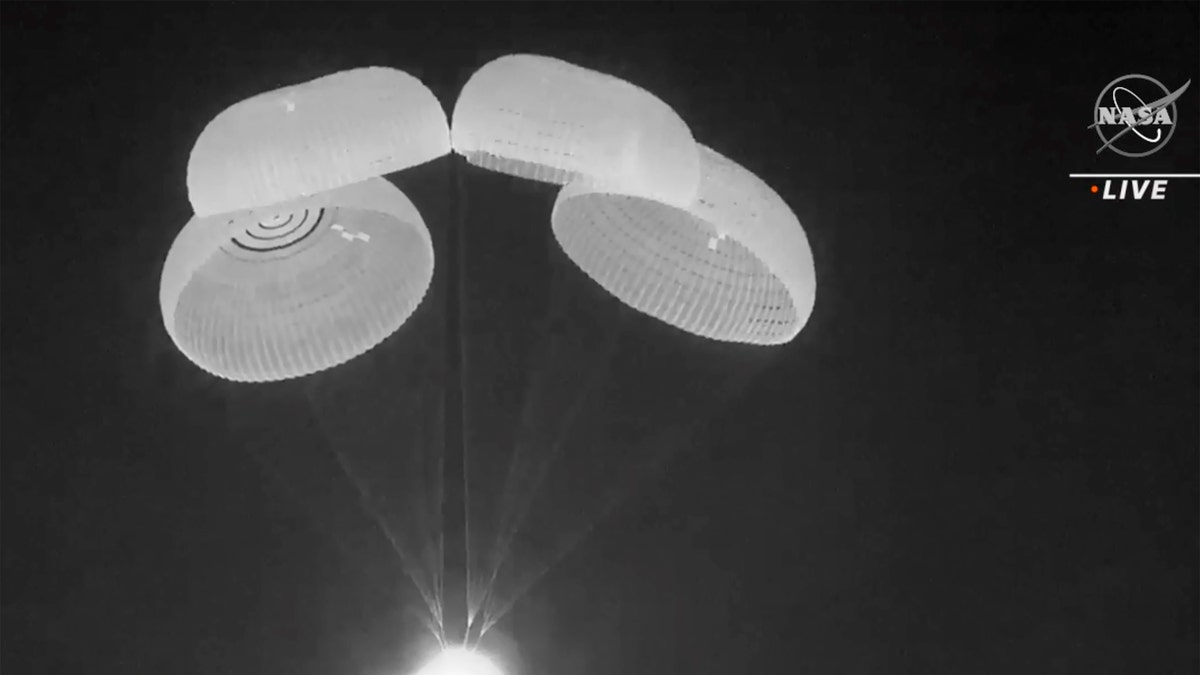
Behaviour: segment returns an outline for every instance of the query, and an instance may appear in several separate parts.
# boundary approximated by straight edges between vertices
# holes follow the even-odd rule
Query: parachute
[[[446,115],[431,91],[409,74],[387,68],[364,68],[339,73],[253,97],[222,111],[201,133],[188,160],[188,194],[196,215],[181,230],[166,257],[160,287],[160,304],[165,328],[180,351],[206,372],[234,381],[272,381],[303,376],[343,363],[378,344],[402,325],[424,297],[433,276],[433,250],[429,233],[417,209],[402,192],[378,176],[420,164],[450,153]]]
[[[468,80],[455,106],[452,127],[432,92],[413,76],[388,68],[359,68],[254,96],[223,111],[205,127],[190,155],[187,172],[188,195],[196,215],[177,237],[164,267],[160,299],[166,329],[182,352],[206,371],[232,380],[265,381],[302,376],[354,358],[397,330],[423,298],[432,277],[433,253],[426,225],[406,196],[377,178],[455,152],[480,167],[563,186],[550,216],[553,234],[566,254],[593,280],[628,306],[690,333],[716,340],[768,345],[791,341],[811,315],[816,290],[812,254],[798,221],[779,195],[745,168],[695,141],[688,126],[668,104],[629,82],[552,58],[516,53],[485,64]]]
[[[798,220],[778,194],[748,170],[695,140],[685,122],[665,103],[631,83],[552,58],[521,54],[502,57],[482,66],[467,82],[454,110],[450,135],[454,152],[483,168],[534,180],[564,185],[550,217],[553,233],[566,254],[590,277],[627,305],[685,331],[716,340],[765,345],[786,343],[796,336],[811,314],[816,289],[811,250]]]
[[[466,83],[453,110],[451,136],[453,149],[470,163],[487,169],[542,182],[560,184],[581,181],[598,189],[647,197],[684,207],[695,197],[699,178],[699,158],[690,129],[670,106],[637,86],[614,77],[548,57],[520,54],[501,57],[482,66]]]
[[[486,63],[467,81],[449,122],[431,91],[410,75],[383,67],[351,70],[252,97],[221,112],[202,132],[189,159],[186,184],[194,213],[167,252],[159,293],[164,326],[180,352],[203,370],[230,381],[263,382],[310,376],[311,402],[340,467],[356,485],[428,606],[439,641],[445,637],[442,613],[445,532],[443,478],[445,451],[439,425],[455,428],[455,415],[429,414],[447,401],[460,412],[468,641],[474,624],[481,638],[527,589],[618,503],[629,487],[684,446],[695,426],[764,367],[772,350],[731,348],[718,342],[776,346],[793,340],[812,315],[816,288],[812,252],[799,220],[778,193],[742,165],[697,142],[687,124],[667,103],[630,82],[555,59],[519,53]],[[422,340],[462,352],[445,373],[417,349],[383,350],[334,370],[375,347],[409,321],[433,282],[434,252],[430,232],[413,202],[383,177],[453,152],[482,169],[552,185],[544,202],[549,229],[520,231],[554,269],[545,315],[524,316],[507,292],[529,294],[530,289],[499,288],[494,278],[474,279],[474,290],[502,309],[485,318],[499,338],[543,343],[522,368],[529,371],[523,396],[514,396],[483,356],[469,355],[462,326],[474,319],[466,302],[441,336],[414,321]],[[472,431],[470,421],[508,419],[512,453],[505,457],[495,429]],[[462,373],[458,401],[415,380],[455,380]],[[680,343],[676,331],[653,325],[656,321],[704,338]],[[552,507],[534,509],[543,482]],[[595,408],[607,416],[580,419],[580,412]],[[389,369],[381,356],[400,357]],[[608,386],[624,374],[626,387]],[[559,461],[571,449],[574,464]]]
[[[812,312],[815,294],[815,275],[811,250],[799,222],[778,194],[752,173],[708,147],[700,145],[701,179],[698,197],[683,210],[657,201],[598,189],[582,181],[567,185],[559,194],[552,213],[552,231],[565,253],[590,277],[625,304],[687,332],[717,340],[767,345],[788,342],[798,334]]]
[[[161,310],[167,330],[178,348],[195,364],[214,375],[234,381],[273,381],[306,375],[343,363],[376,345],[400,327],[421,301],[431,283],[434,257],[430,236],[416,208],[401,191],[380,177],[260,209],[190,219],[168,253],[160,288]]]
[[[258,207],[320,192],[422,164],[450,153],[449,130],[444,110],[430,90],[416,78],[398,70],[374,67],[350,70],[251,97],[224,110],[207,125],[195,143],[187,168],[188,195],[196,214],[201,216]]]

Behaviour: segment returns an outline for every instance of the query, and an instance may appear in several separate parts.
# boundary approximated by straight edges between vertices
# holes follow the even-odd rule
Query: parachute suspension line
[[[481,636],[505,616],[527,591],[563,558],[591,533],[595,526],[621,500],[610,497],[597,515],[584,524],[576,533],[567,535],[561,538],[559,543],[549,553],[533,574],[527,576],[525,581],[516,585],[498,610],[492,610],[490,603],[484,614],[485,621],[481,629]],[[520,530],[520,522],[511,533],[515,536]],[[513,537],[509,536],[508,542],[510,545]],[[493,600],[490,595],[488,601]]]
[[[493,567],[489,580],[483,589],[482,596],[479,602],[479,615],[482,620],[480,629],[478,633],[477,640],[481,641],[494,622],[490,621],[488,609],[492,601],[496,572],[499,568],[498,564],[497,566]]]
[[[443,570],[452,574],[443,599],[443,609],[449,612],[444,626],[449,630],[448,641],[453,644],[464,643],[469,624],[469,533],[466,525],[467,485],[465,469],[466,452],[463,419],[463,348],[462,325],[463,271],[461,249],[463,215],[456,198],[451,201],[452,216],[449,220],[453,225],[446,229],[446,265],[444,269],[447,304],[445,318],[446,369],[445,373],[443,470],[441,475],[444,492],[442,502],[443,521],[442,537],[452,536],[450,546],[443,545]],[[462,181],[456,161],[451,170],[456,179]]]
[[[526,511],[528,507],[522,505],[531,500],[536,486],[529,486],[529,476],[538,474],[535,467],[531,467],[538,459],[532,448],[537,440],[531,438],[533,430],[537,428],[537,419],[544,417],[543,402],[540,398],[547,387],[540,379],[547,377],[547,371],[554,370],[555,358],[550,355],[554,350],[552,322],[570,302],[565,296],[562,283],[553,283],[544,321],[546,328],[543,332],[541,350],[544,355],[541,366],[534,370],[530,381],[526,386],[520,429],[509,464],[500,506],[500,517],[493,546],[492,567],[488,588],[493,587],[499,571],[508,555],[511,539],[516,530],[515,513]],[[568,415],[557,417],[556,421],[566,420],[578,411],[582,396],[574,400]],[[582,394],[586,388],[575,390]]]
[[[471,550],[469,476],[469,470],[466,425],[468,412],[467,391],[467,377],[466,320],[467,313],[466,280],[466,263],[468,230],[466,223],[468,215],[463,202],[467,194],[465,179],[459,160],[452,163],[456,187],[452,207],[456,210],[457,250],[450,253],[456,257],[457,269],[453,271],[458,283],[455,296],[457,320],[457,339],[452,343],[457,350],[458,365],[459,417],[459,437],[461,441],[463,509],[463,535],[465,559],[464,574],[467,611],[463,645],[467,646],[478,605],[474,599],[475,590],[472,580],[473,559]]]
[[[359,496],[359,505],[380,530],[400,561],[402,571],[414,585],[424,602],[429,615],[422,620],[432,630],[432,621],[441,622],[439,578],[427,579],[420,572],[430,570],[421,570],[412,557],[406,554],[389,526],[383,509],[379,508],[380,499],[374,497],[366,482],[353,467],[350,461],[333,440],[334,436],[326,419],[317,412],[322,407],[319,402],[321,398],[319,382],[315,381],[305,387],[304,392],[314,419],[341,471],[354,487]],[[349,556],[349,548],[340,537],[334,537],[340,548]],[[285,480],[282,475],[275,472],[280,480]]]
[[[441,647],[445,648],[445,624],[443,611],[445,594],[444,584],[445,574],[445,520],[443,510],[439,508],[437,528],[437,558],[436,589],[436,612],[438,627],[438,640]],[[437,470],[437,504],[441,507],[444,497],[444,447],[443,451],[438,453]]]
[[[506,615],[523,595],[555,565],[589,535],[599,521],[620,502],[619,498],[610,497],[596,517],[587,523],[576,533],[565,536],[551,553],[532,575],[529,575],[523,583],[518,584],[499,610],[489,614],[481,631],[485,632]]]
[[[545,457],[525,469],[531,478],[526,482],[524,488],[516,497],[517,505],[514,513],[506,510],[504,523],[502,527],[501,560],[506,556],[513,539],[520,531],[536,496],[550,469],[561,450],[576,419],[585,406],[605,370],[602,364],[597,366],[580,390],[567,414],[563,416],[561,425]]]
[[[610,333],[609,338],[579,388],[570,409],[561,417],[562,423],[548,452],[541,458],[527,459],[527,444],[519,441],[510,464],[503,503],[503,515],[495,546],[499,553],[495,557],[486,589],[481,636],[506,614],[529,586],[548,571],[563,554],[555,552],[539,570],[530,582],[515,590],[498,613],[491,612],[492,593],[499,572],[510,553],[513,540],[520,532],[535,498],[552,465],[560,453],[576,419],[609,371],[609,366],[626,331],[628,313],[622,311],[617,325]],[[555,283],[552,288],[563,289],[565,284]],[[593,523],[584,528],[584,536],[593,527]],[[564,303],[570,302],[556,294],[555,298]],[[555,309],[552,303],[549,316],[553,316]],[[516,487],[519,480],[522,487]]]
[[[421,615],[422,622],[432,635],[438,641],[439,647],[445,648],[444,634],[440,625],[440,619],[430,616]]]
[[[499,610],[490,615],[489,622],[484,624],[483,631],[485,632],[508,613],[519,599],[543,576],[585,539],[595,528],[598,523],[602,521],[620,505],[635,486],[647,476],[659,471],[671,456],[668,451],[654,454],[649,465],[628,481],[615,486],[606,491],[600,506],[593,517],[575,532],[569,532],[561,537],[551,553],[532,575],[527,576],[524,582],[519,583]],[[679,437],[684,440],[691,435],[690,432],[673,429],[663,434],[664,437]],[[661,448],[675,448],[678,444],[674,440],[656,444]]]
[[[279,469],[274,462],[270,461],[263,453],[258,450],[256,443],[249,443],[245,445],[252,457],[283,488],[290,498],[298,504],[306,504],[306,500],[303,496],[302,491],[296,488]],[[331,541],[347,561],[352,561],[355,557],[345,539],[341,536],[321,518],[313,514],[310,508],[308,514],[316,528]]]
[[[436,616],[438,612],[436,597],[422,580],[410,556],[406,555],[402,547],[388,526],[383,510],[378,507],[379,499],[374,496],[361,476],[357,474],[344,454],[333,441],[323,422],[317,420],[340,467],[349,480],[354,484],[360,495],[360,502],[367,513],[375,522],[400,560],[402,569],[416,587],[432,616]]]
[[[444,580],[445,576],[444,553],[444,533],[442,513],[440,508],[443,492],[441,484],[442,480],[444,462],[442,452],[439,452],[437,458],[435,496],[434,500],[439,507],[437,511],[437,520],[435,528],[436,536],[436,560],[434,572],[434,585],[435,605],[434,618],[437,624],[436,636],[440,645],[444,647],[445,639],[444,612]]]
[[[542,405],[537,396],[543,389],[536,378],[547,369],[544,365],[534,372],[534,378],[526,387],[526,394],[519,435],[514,441],[513,453],[510,459],[500,506],[500,516],[489,562],[490,570],[485,588],[483,613],[484,627],[480,637],[493,623],[488,616],[498,575],[508,558],[512,539],[516,532],[514,513],[526,511],[525,502],[530,501],[535,490],[529,483],[529,475],[537,476],[541,473],[529,466],[537,458],[531,454],[530,447],[536,442],[529,438],[534,427],[531,421]],[[546,315],[547,322],[556,315],[559,305],[560,293],[553,293]],[[549,341],[550,330],[545,330],[542,352],[550,352]],[[570,412],[575,412],[580,402],[576,400]],[[561,284],[552,284],[551,289],[559,289]]]
[[[597,524],[609,516],[639,484],[663,470],[679,452],[686,451],[690,440],[703,432],[704,425],[677,424],[659,433],[655,442],[648,444],[651,449],[649,460],[632,475],[606,490],[594,517],[575,532],[569,532],[560,538],[553,551],[538,568],[536,572],[517,585],[498,611],[488,613],[480,634],[485,633],[508,613],[519,599],[547,572],[586,538]],[[771,361],[764,359],[740,371],[721,387],[729,392],[727,400],[735,400],[742,396],[754,380],[767,368]],[[621,322],[619,331],[622,336],[628,324],[627,318]]]

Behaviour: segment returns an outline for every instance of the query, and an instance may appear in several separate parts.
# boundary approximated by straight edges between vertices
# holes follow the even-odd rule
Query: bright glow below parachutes
[[[259,207],[314,194],[428,162],[450,153],[449,132],[444,110],[428,88],[414,77],[398,70],[374,67],[345,71],[300,84],[260,94],[229,107],[210,122],[199,136],[189,159],[187,181],[190,201],[196,214],[201,216]]]
[[[191,219],[179,234],[167,256],[160,287],[160,302],[165,327],[179,349],[199,367],[217,376],[236,381],[273,381],[306,375],[339,364],[366,352],[399,328],[419,305],[431,282],[434,258],[429,234],[417,210],[402,192],[382,178],[376,178],[269,207]]]
[[[698,198],[685,209],[642,198],[615,194],[580,183],[570,184],[559,193],[552,215],[553,232],[566,254],[587,274],[626,305],[693,334],[718,340],[757,344],[779,344],[793,340],[809,318],[815,300],[815,274],[811,250],[800,223],[778,194],[748,170],[701,144],[701,182]]]
[[[501,57],[481,67],[464,86],[453,111],[451,136],[454,151],[483,168],[550,183],[584,182],[604,191],[643,196],[684,207],[695,197],[699,178],[699,159],[690,129],[672,108],[650,93],[626,81],[549,57],[520,54]]]
[[[484,655],[477,651],[463,648],[448,648],[443,651],[418,671],[417,675],[504,675],[499,667]]]

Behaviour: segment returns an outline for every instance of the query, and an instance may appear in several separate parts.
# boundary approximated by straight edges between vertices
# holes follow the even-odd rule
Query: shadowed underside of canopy
[[[815,297],[815,275],[811,250],[799,221],[779,196],[751,172],[705,146],[700,146],[701,178],[699,196],[685,209],[644,198],[607,192],[577,182],[562,189],[552,212],[553,233],[566,254],[587,274],[626,305],[691,333],[716,340],[768,345],[788,342],[798,334],[811,314]]]
[[[271,206],[189,220],[173,244],[164,267],[159,295],[165,327],[180,350],[199,367],[217,376],[236,381],[270,381],[302,376],[337,365],[369,350],[399,328],[416,309],[430,285],[433,269],[433,252],[428,232],[417,210],[402,192],[382,178],[374,179]]]

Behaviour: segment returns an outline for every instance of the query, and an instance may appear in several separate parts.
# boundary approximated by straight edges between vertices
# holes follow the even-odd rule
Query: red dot
[[[1096,185],[1092,185],[1090,189],[1092,193],[1096,193],[1099,191],[1099,187]]]

